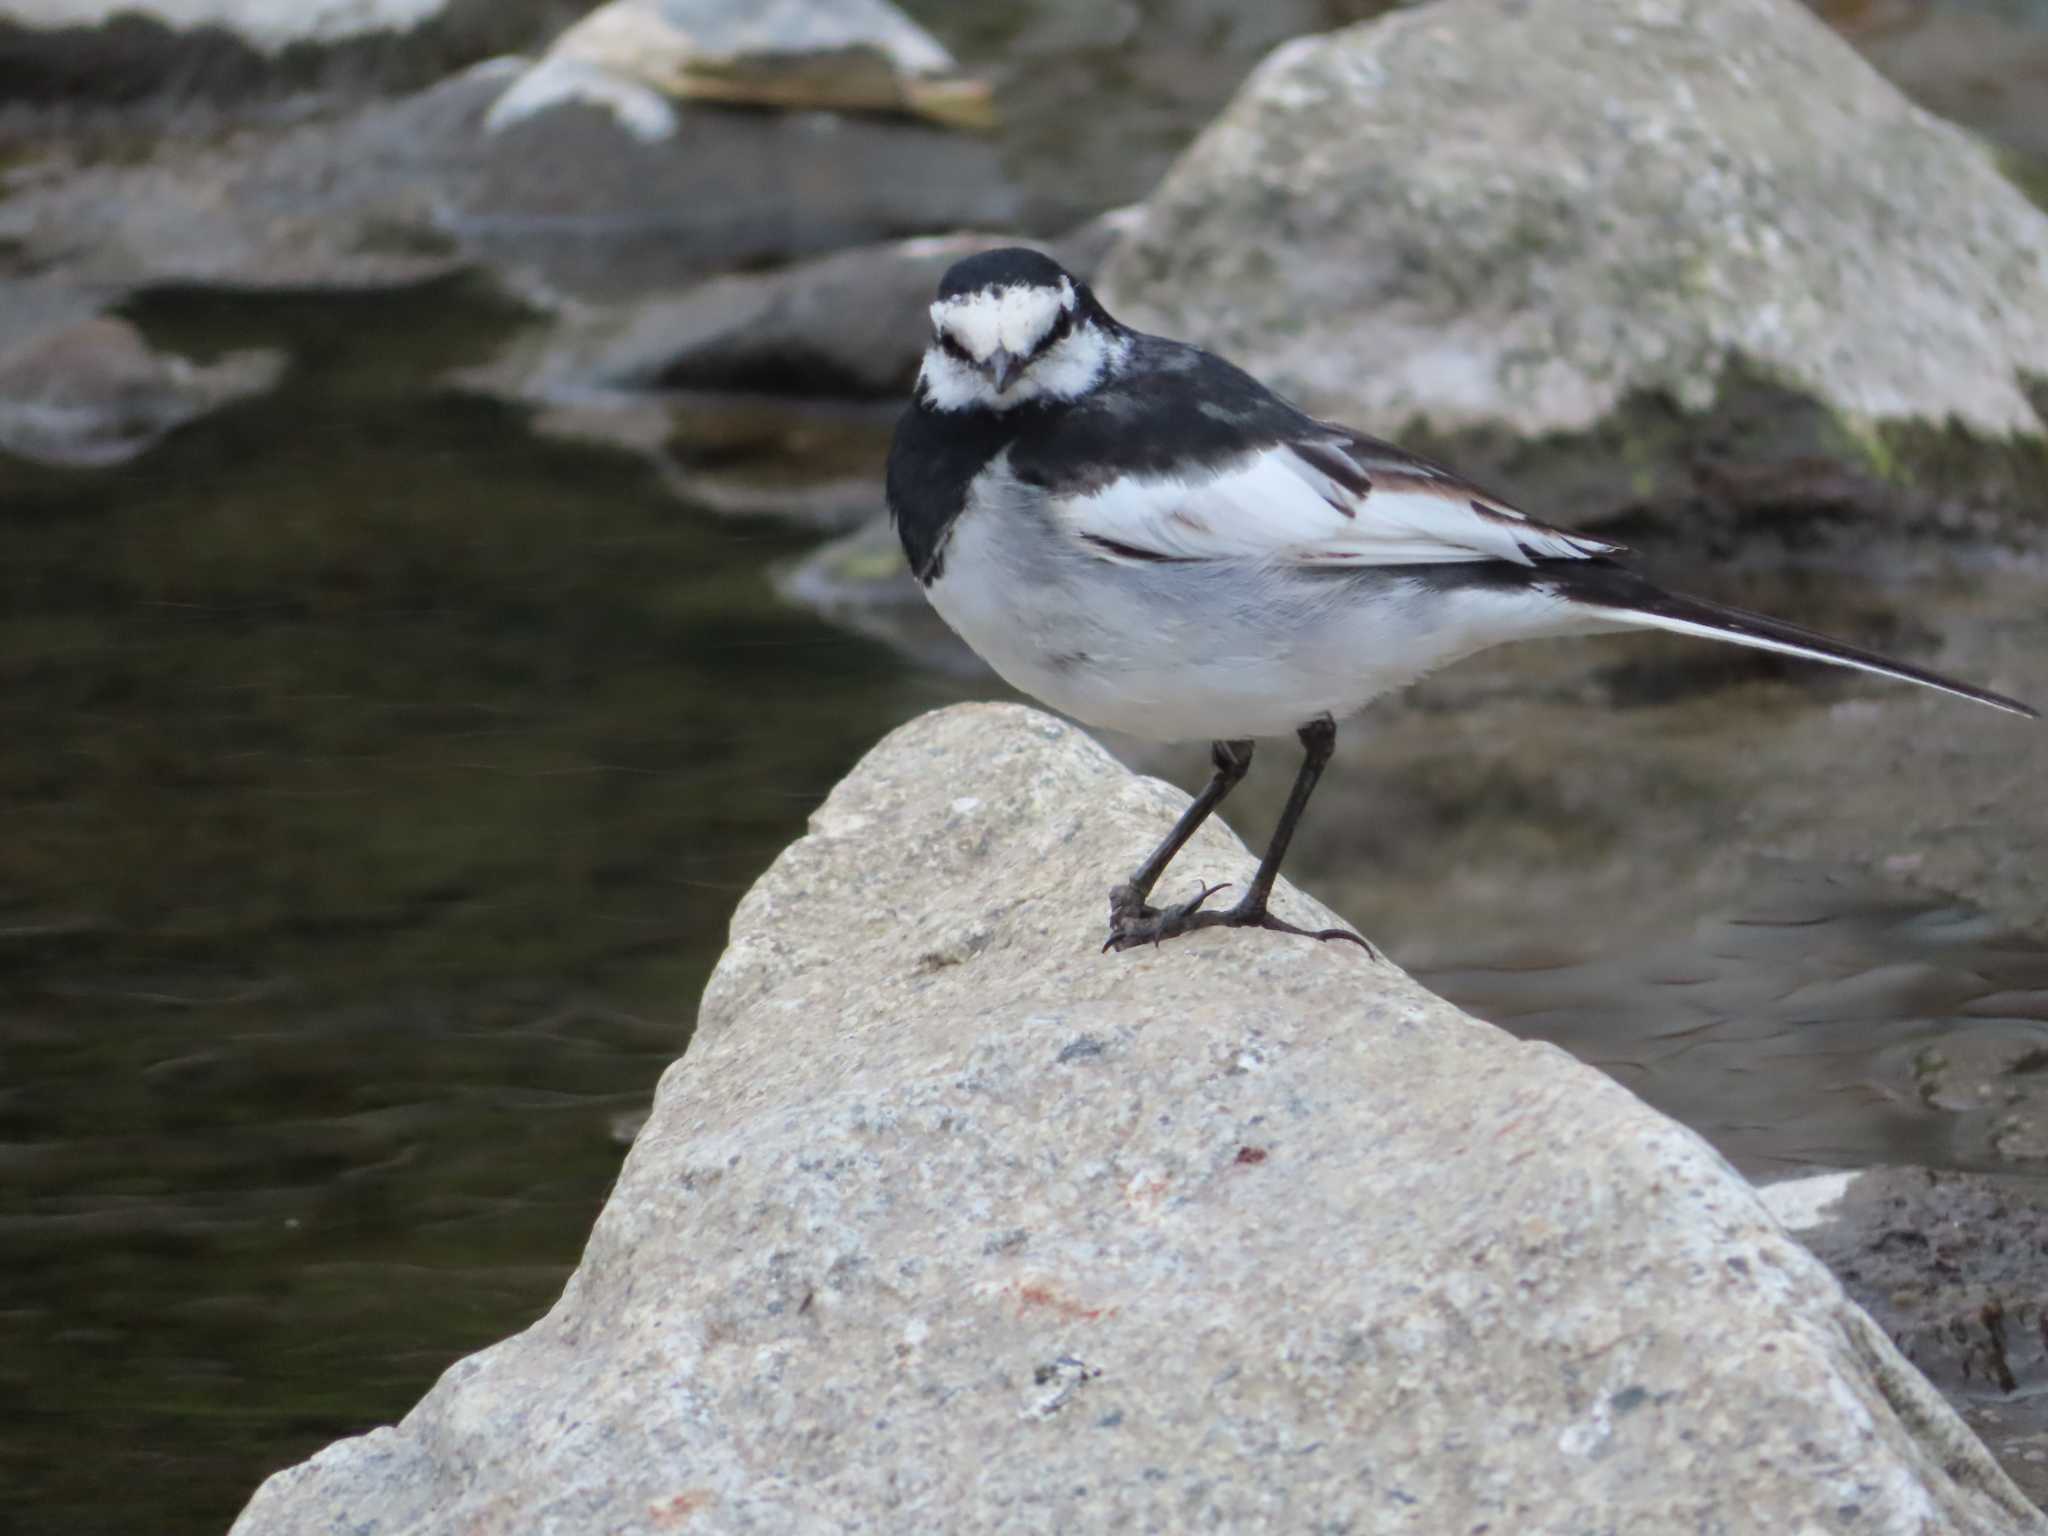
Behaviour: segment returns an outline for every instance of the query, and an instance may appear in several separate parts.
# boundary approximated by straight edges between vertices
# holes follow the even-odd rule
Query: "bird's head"
[[[1002,410],[1034,401],[1078,399],[1114,369],[1129,346],[1126,337],[1083,284],[1045,255],[1018,246],[980,253],[955,263],[945,274],[930,310],[933,332],[918,377],[918,394],[937,411]]]

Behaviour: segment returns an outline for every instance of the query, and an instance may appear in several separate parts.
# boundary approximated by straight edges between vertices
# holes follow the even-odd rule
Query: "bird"
[[[912,396],[891,437],[885,497],[910,570],[939,616],[1010,685],[1082,723],[1157,741],[1209,740],[1213,774],[1175,826],[1111,893],[1108,949],[1126,950],[1217,925],[1370,944],[1349,929],[1302,929],[1270,911],[1273,884],[1334,746],[1338,722],[1437,668],[1503,642],[1652,628],[1900,678],[2019,716],[2038,717],[2027,704],[1771,617],[1667,591],[1627,567],[1623,545],[1546,524],[1439,463],[1303,411],[1219,355],[1118,323],[1086,284],[1044,253],[1017,245],[966,256],[942,274]],[[1252,879],[1231,907],[1208,904],[1225,887],[1204,885],[1190,900],[1155,908],[1150,899],[1177,852],[1247,774],[1255,740],[1292,733],[1304,752],[1292,789]]]

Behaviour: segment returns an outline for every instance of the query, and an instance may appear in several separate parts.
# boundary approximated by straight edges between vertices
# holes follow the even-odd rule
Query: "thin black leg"
[[[1251,884],[1240,906],[1264,909],[1297,826],[1334,750],[1336,735],[1334,721],[1325,714],[1299,728],[1297,735],[1304,749],[1304,757],[1286,803]]]
[[[1216,741],[1212,743],[1213,777],[1155,849],[1146,858],[1128,880],[1111,891],[1111,935],[1104,949],[1157,939],[1152,929],[1176,914],[1191,913],[1218,888],[1206,888],[1190,902],[1161,913],[1149,907],[1147,899],[1177,853],[1249,771],[1254,746],[1252,740]]]
[[[1116,896],[1112,894],[1112,933],[1109,945],[1120,949],[1212,926],[1255,927],[1326,940],[1343,939],[1359,944],[1376,957],[1378,952],[1360,936],[1346,929],[1306,930],[1271,915],[1266,906],[1296,828],[1335,748],[1335,723],[1325,714],[1303,725],[1297,732],[1305,755],[1286,804],[1250,886],[1237,904],[1223,911],[1198,910],[1216,888],[1206,889],[1192,900],[1156,914],[1148,908],[1129,914],[1138,921],[1120,924]],[[1229,790],[1216,791],[1215,781],[1138,873],[1150,870],[1155,881],[1171,856]]]
[[[1171,831],[1135,871],[1127,885],[1139,900],[1147,898],[1166,868],[1197,829],[1244,778],[1252,760],[1254,743],[1248,740],[1212,742],[1213,773],[1210,782],[1192,802]]]

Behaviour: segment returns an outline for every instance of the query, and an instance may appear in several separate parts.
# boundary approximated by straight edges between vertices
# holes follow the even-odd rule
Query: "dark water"
[[[482,359],[513,318],[457,286],[372,298],[160,295],[131,312],[158,343],[195,352],[280,344],[295,360],[283,391],[190,428],[122,471],[65,474],[0,465],[0,806],[0,1532],[218,1532],[266,1472],[405,1411],[451,1361],[533,1320],[557,1294],[622,1157],[621,1131],[680,1047],[735,899],[831,784],[891,724],[946,698],[875,649],[777,601],[763,572],[807,541],[776,527],[691,515],[630,460],[532,439],[512,411],[436,388],[447,367]]]
[[[1702,1132],[1730,1161],[1759,1181],[1888,1164],[1995,1172],[2048,1170],[2048,948],[1964,902],[1935,900],[1861,871],[1764,864],[1749,900],[1660,934],[1538,958],[1505,958],[1417,972],[1431,989],[1520,1036],[1552,1041],[1605,1072],[1658,1109]]]

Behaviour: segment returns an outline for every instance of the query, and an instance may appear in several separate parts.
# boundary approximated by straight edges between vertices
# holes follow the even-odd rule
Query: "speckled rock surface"
[[[555,1309],[525,1333],[455,1366],[402,1425],[340,1444],[265,1484],[234,1529],[238,1532],[1124,1530],[2028,1532],[2048,1530],[1921,1378],[1704,1144],[1553,1048],[1515,1044],[1348,947],[1212,931],[1150,953],[1099,955],[1105,888],[1168,823],[1182,797],[1127,773],[1075,729],[1017,707],[968,706],[925,717],[887,738],[842,784],[740,906],[689,1055],[670,1071],[578,1270]],[[1191,843],[1176,878],[1245,878],[1249,859],[1220,829]],[[1334,920],[1286,888],[1277,906],[1296,921]]]
[[[2048,374],[2048,223],[1965,133],[1915,108],[1796,0],[1444,0],[1279,48],[1165,178],[1133,235],[1111,257],[1099,286],[1122,319],[1214,346],[1320,412],[1391,431],[1418,417],[1447,428],[1496,422],[1524,432],[1579,428],[1605,417],[1632,390],[1657,390],[1702,407],[1735,357],[1816,397],[1852,423],[1953,417],[1985,433],[2042,432],[2021,378]]]

